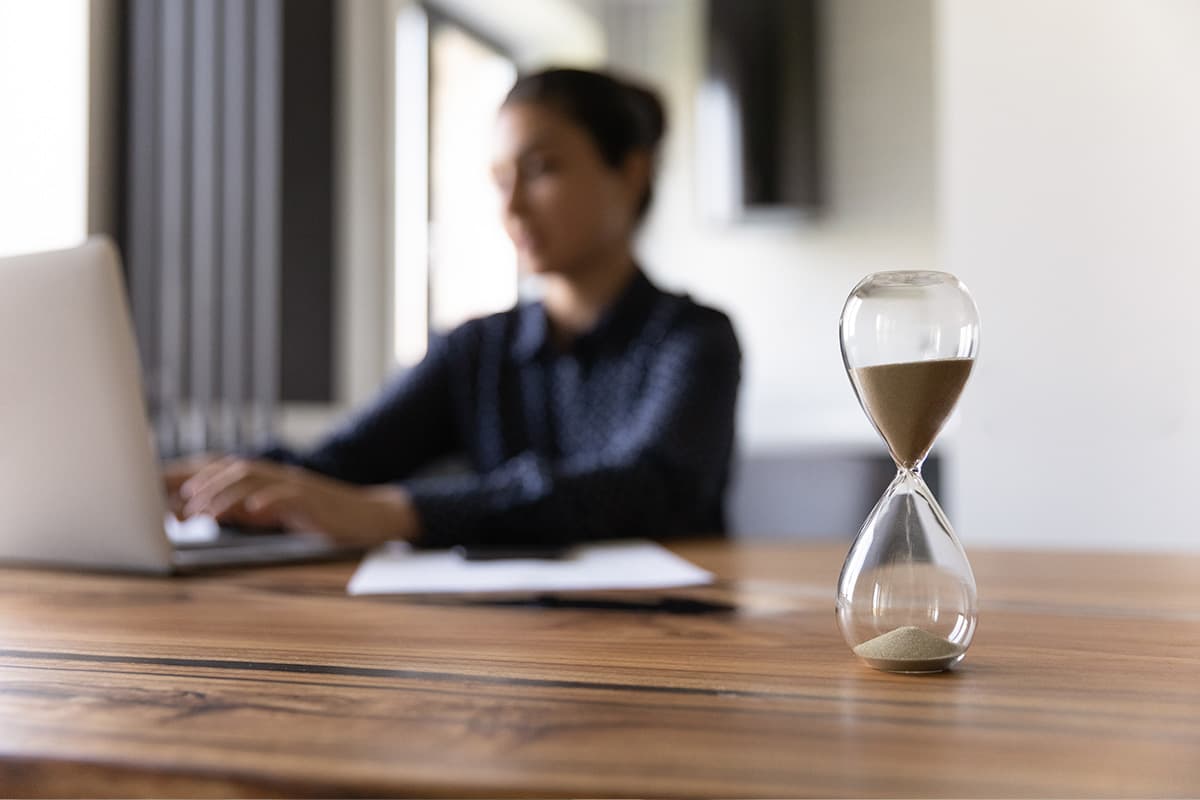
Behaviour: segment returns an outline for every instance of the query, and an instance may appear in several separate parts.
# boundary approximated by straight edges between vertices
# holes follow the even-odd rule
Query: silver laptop
[[[94,238],[78,248],[0,259],[0,561],[159,573],[197,568],[314,559],[348,554],[319,533],[244,534],[217,529],[198,535],[194,525],[180,530],[173,543],[167,529],[167,505],[160,465],[143,401],[140,366],[117,251],[108,239]]]

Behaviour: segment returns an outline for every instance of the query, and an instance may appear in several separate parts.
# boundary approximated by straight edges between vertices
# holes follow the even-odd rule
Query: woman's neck
[[[552,338],[558,347],[564,347],[578,336],[594,327],[600,317],[627,286],[637,270],[631,251],[626,245],[574,273],[550,275],[546,277],[543,304],[550,326]]]

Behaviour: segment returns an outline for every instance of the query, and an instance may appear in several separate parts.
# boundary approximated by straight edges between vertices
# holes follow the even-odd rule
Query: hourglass
[[[929,270],[873,273],[858,284],[847,299],[839,324],[843,362],[862,408],[886,444],[899,471],[866,520],[846,558],[838,583],[837,618],[842,634],[854,653],[869,666],[891,672],[937,672],[961,662],[974,634],[977,619],[975,582],[968,560],[944,512],[921,476],[921,465],[958,400],[974,364],[979,338],[979,313],[965,286],[953,275]]]

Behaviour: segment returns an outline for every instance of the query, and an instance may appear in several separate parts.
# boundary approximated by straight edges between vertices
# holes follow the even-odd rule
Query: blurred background
[[[518,71],[548,65],[607,66],[659,88],[671,119],[654,205],[639,248],[651,278],[729,312],[746,351],[732,520],[739,536],[852,536],[895,470],[853,397],[837,348],[837,318],[849,289],[872,270],[935,268],[957,273],[973,291],[983,319],[982,352],[957,414],[937,446],[928,474],[965,545],[1200,549],[1188,488],[1200,477],[1200,376],[1195,315],[1200,258],[1200,2],[1179,0],[149,0],[0,0],[0,255],[72,245],[91,232],[109,232],[122,247],[157,435],[164,454],[243,446],[273,435],[306,442],[423,354],[428,334],[538,292],[517,276],[513,251],[501,232],[487,172],[493,113]]]

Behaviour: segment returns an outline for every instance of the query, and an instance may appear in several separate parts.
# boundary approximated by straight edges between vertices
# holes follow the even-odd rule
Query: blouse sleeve
[[[295,453],[279,446],[261,453],[263,457],[297,465],[337,479],[364,485],[394,482],[410,475],[433,460],[459,449],[459,438],[452,407],[449,345],[445,338],[432,340],[427,356],[416,366],[399,375],[366,407],[349,418],[312,450],[304,453]]]

